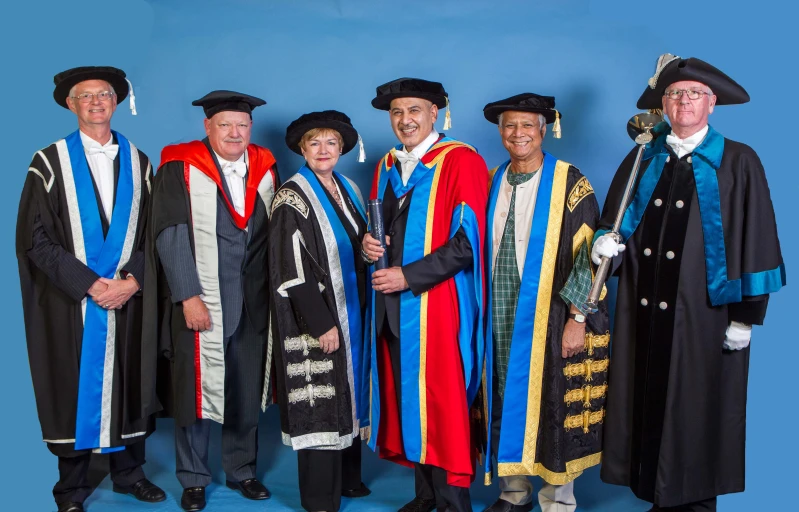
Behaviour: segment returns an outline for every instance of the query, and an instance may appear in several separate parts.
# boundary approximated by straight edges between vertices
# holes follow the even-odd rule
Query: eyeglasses
[[[111,99],[116,93],[109,91],[103,91],[98,93],[82,93],[76,96],[70,97],[84,104],[92,102],[95,96],[100,101],[105,101]]]
[[[713,95],[713,93],[704,91],[694,90],[678,89],[676,90],[668,90],[664,92],[664,96],[668,97],[668,98],[673,100],[677,100],[681,98],[684,93],[691,100],[697,100],[704,95]]]

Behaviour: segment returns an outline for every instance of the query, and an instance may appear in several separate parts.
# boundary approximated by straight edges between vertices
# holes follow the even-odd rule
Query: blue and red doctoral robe
[[[368,445],[383,457],[405,465],[415,462],[437,466],[447,470],[450,485],[468,487],[474,475],[474,456],[476,452],[472,439],[469,408],[478,390],[483,364],[484,342],[483,324],[484,302],[484,270],[481,256],[484,248],[485,216],[488,177],[485,163],[472,147],[444,136],[426,152],[406,184],[402,183],[392,150],[377,165],[370,197],[382,199],[389,186],[399,198],[411,192],[403,251],[403,265],[417,261],[441,247],[462,228],[472,248],[474,262],[469,267],[418,296],[406,289],[400,296],[401,390],[401,423],[396,397],[392,367],[384,339],[372,332],[371,398],[372,430]]]

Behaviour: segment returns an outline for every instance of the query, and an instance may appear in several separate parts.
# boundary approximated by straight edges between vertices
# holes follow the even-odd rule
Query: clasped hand
[[[138,282],[132,277],[125,279],[113,279],[99,278],[91,287],[87,292],[99,306],[105,309],[120,309],[139,289]]]

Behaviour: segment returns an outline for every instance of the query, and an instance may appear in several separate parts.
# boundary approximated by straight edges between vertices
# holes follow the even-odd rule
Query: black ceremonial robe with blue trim
[[[75,449],[113,450],[141,440],[152,432],[155,423],[144,413],[141,398],[141,343],[142,297],[138,292],[119,310],[101,314],[106,318],[108,330],[104,339],[92,338],[91,351],[85,346],[84,313],[89,307],[88,289],[101,276],[92,269],[90,239],[103,243],[113,229],[124,229],[126,241],[114,276],[130,272],[140,284],[144,282],[144,244],[150,189],[151,166],[148,157],[118,133],[112,132],[120,151],[114,162],[115,171],[114,210],[110,227],[97,189],[93,183],[78,131],[35,153],[30,165],[20,201],[16,235],[16,245],[30,368],[43,439],[55,454],[71,455]],[[93,393],[94,402],[79,413],[79,397],[81,390]],[[96,439],[87,441],[78,434],[88,425],[98,428]],[[92,352],[99,355],[103,363],[82,364]],[[76,188],[81,178],[87,194],[80,203]],[[92,226],[86,224],[86,216],[98,215]],[[128,203],[129,216],[122,211],[121,203]],[[101,231],[91,236],[91,226]]]
[[[340,190],[343,203],[357,226],[356,230],[343,211],[311,170],[304,166],[278,190],[273,201],[268,246],[268,272],[272,284],[270,301],[275,373],[275,388],[280,411],[283,443],[295,449],[343,450],[358,441],[361,433],[367,434],[369,427],[369,369],[370,351],[366,289],[369,282],[366,266],[361,257],[361,240],[366,230],[365,210],[360,191],[352,181],[337,172],[333,174]],[[340,346],[328,355],[321,350],[318,338],[333,328],[337,328]]]
[[[591,185],[578,169],[545,152],[541,175],[529,228],[517,224],[515,234],[528,240],[516,304],[505,386],[500,393],[497,375],[494,300],[509,300],[493,288],[497,272],[495,258],[504,233],[494,231],[494,219],[499,215],[505,218],[509,202],[499,207],[504,182],[510,167],[510,161],[498,167],[493,174],[489,197],[486,260],[488,290],[486,362],[483,392],[485,397],[491,397],[486,415],[489,420],[485,466],[485,483],[489,484],[494,460],[499,476],[536,475],[553,485],[564,485],[574,480],[586,469],[600,463],[603,431],[604,403],[607,388],[608,348],[609,341],[607,305],[603,295],[597,312],[588,316],[586,327],[586,350],[566,359],[562,357],[562,339],[571,306],[559,295],[572,273],[575,258],[582,247],[591,242],[599,215],[599,207]],[[516,202],[516,213],[522,212],[531,205]]]
[[[625,214],[620,232],[628,247],[621,255],[605,426],[604,452],[601,476],[605,482],[629,486],[638,497],[665,508],[744,490],[746,403],[750,349],[731,351],[722,349],[726,330],[731,321],[762,325],[769,295],[785,284],[785,273],[766,176],[757,154],[748,146],[726,139],[710,127],[705,138],[693,153],[679,158],[665,142],[666,132],[646,148],[633,199]],[[633,150],[621,164],[609,190],[597,237],[607,231],[613,223],[636,154]]]

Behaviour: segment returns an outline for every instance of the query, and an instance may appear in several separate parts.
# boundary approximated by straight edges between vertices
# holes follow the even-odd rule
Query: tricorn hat
[[[747,102],[751,99],[745,89],[721,71],[708,63],[697,58],[689,58],[685,59],[669,54],[662,54],[658,60],[655,75],[649,79],[648,87],[642,94],[638,100],[637,107],[641,109],[662,109],[662,98],[667,88],[672,84],[682,81],[694,81],[699,82],[709,87],[716,97],[716,105],[742,104]]]

